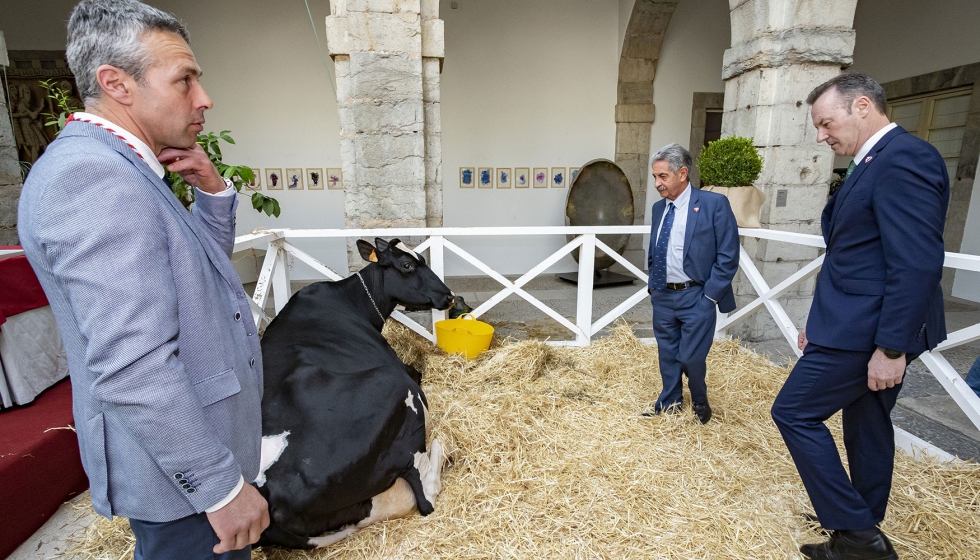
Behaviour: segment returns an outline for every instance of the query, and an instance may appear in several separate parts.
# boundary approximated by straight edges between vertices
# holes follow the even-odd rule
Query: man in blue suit
[[[648,263],[649,275],[648,290],[652,299],[654,333],[657,340],[663,389],[654,406],[653,414],[680,410],[682,403],[682,373],[687,375],[694,413],[703,425],[710,420],[712,413],[708,400],[706,381],[706,358],[713,341],[718,310],[730,313],[736,306],[731,284],[738,267],[739,241],[736,220],[727,197],[690,186],[688,179],[693,162],[690,152],[675,143],[660,149],[651,159],[656,188],[662,199],[652,206],[652,223]]]
[[[894,435],[890,415],[900,390],[906,366],[922,352],[933,349],[946,337],[941,280],[944,259],[943,230],[950,193],[946,167],[937,149],[887,120],[885,93],[879,84],[865,74],[845,73],[815,88],[808,97],[818,142],[826,142],[836,154],[853,158],[845,182],[827,203],[822,216],[822,228],[827,250],[806,326],[798,341],[803,353],[775,401],[771,413],[794,460],[822,526],[832,532],[829,541],[801,546],[801,552],[809,559],[898,559],[890,542],[877,526],[884,518],[892,480],[894,453]],[[843,435],[850,471],[849,479],[825,420],[842,410]]]
[[[268,523],[267,503],[250,483],[255,479],[260,462],[262,374],[261,350],[245,292],[229,257],[234,243],[236,194],[230,183],[222,178],[196,141],[211,101],[199,82],[201,71],[189,46],[187,30],[175,17],[133,0],[84,0],[74,8],[68,27],[67,57],[86,109],[74,115],[33,168],[23,188],[19,206],[19,236],[50,302],[65,344],[73,388],[73,409],[83,465],[89,479],[93,506],[100,515],[128,517],[136,539],[136,559],[205,558],[244,559]],[[164,179],[168,168],[196,187],[196,202],[191,213],[180,204]]]

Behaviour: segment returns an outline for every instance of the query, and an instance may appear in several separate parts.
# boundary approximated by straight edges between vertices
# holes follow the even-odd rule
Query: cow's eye
[[[413,269],[414,268],[412,264],[408,262],[404,262],[403,265],[402,265],[405,270],[409,271]]]

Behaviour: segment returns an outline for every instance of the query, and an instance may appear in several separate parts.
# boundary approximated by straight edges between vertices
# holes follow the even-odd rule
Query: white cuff
[[[717,304],[717,301],[711,298],[705,294],[704,293],[704,297],[705,297],[711,301]]]
[[[231,492],[221,501],[204,511],[207,513],[214,513],[228,504],[240,493],[244,485],[244,478],[240,476],[239,482]]]
[[[197,192],[208,196],[218,197],[222,197],[233,196],[237,192],[231,180],[226,178],[222,178],[226,185],[226,189],[217,193],[208,193],[197,188]]]

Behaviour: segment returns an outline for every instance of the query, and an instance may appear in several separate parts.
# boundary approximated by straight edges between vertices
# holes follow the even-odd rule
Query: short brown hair
[[[844,103],[848,113],[851,113],[851,109],[854,99],[862,95],[870,98],[878,111],[884,114],[887,109],[887,102],[884,90],[880,84],[866,74],[851,72],[843,73],[813,89],[806,99],[807,104],[811,105],[826,92],[832,88],[836,90]]]

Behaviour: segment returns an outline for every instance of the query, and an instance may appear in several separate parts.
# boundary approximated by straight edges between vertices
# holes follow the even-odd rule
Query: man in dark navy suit
[[[828,251],[818,280],[806,328],[798,337],[803,353],[775,401],[771,413],[794,460],[822,526],[832,532],[829,541],[801,546],[801,552],[809,559],[898,559],[897,553],[877,525],[883,521],[891,486],[895,448],[890,414],[899,393],[907,364],[921,353],[934,347],[946,337],[941,280],[944,259],[943,230],[950,193],[946,167],[937,149],[887,120],[885,94],[880,85],[867,75],[846,73],[815,88],[808,97],[818,142],[826,142],[836,154],[853,157],[846,180],[823,210],[822,228]],[[824,422],[840,410],[850,475],[844,469],[835,442]]]
[[[682,403],[682,374],[687,374],[694,412],[703,425],[710,420],[712,412],[708,402],[706,382],[706,357],[713,341],[718,309],[727,313],[736,307],[731,283],[738,268],[739,242],[736,220],[727,197],[692,187],[687,179],[693,164],[691,153],[677,144],[671,144],[659,150],[651,160],[656,189],[663,198],[652,207],[651,237],[648,258],[649,276],[648,290],[652,298],[654,331],[657,341],[663,388],[651,414],[680,410]]]

